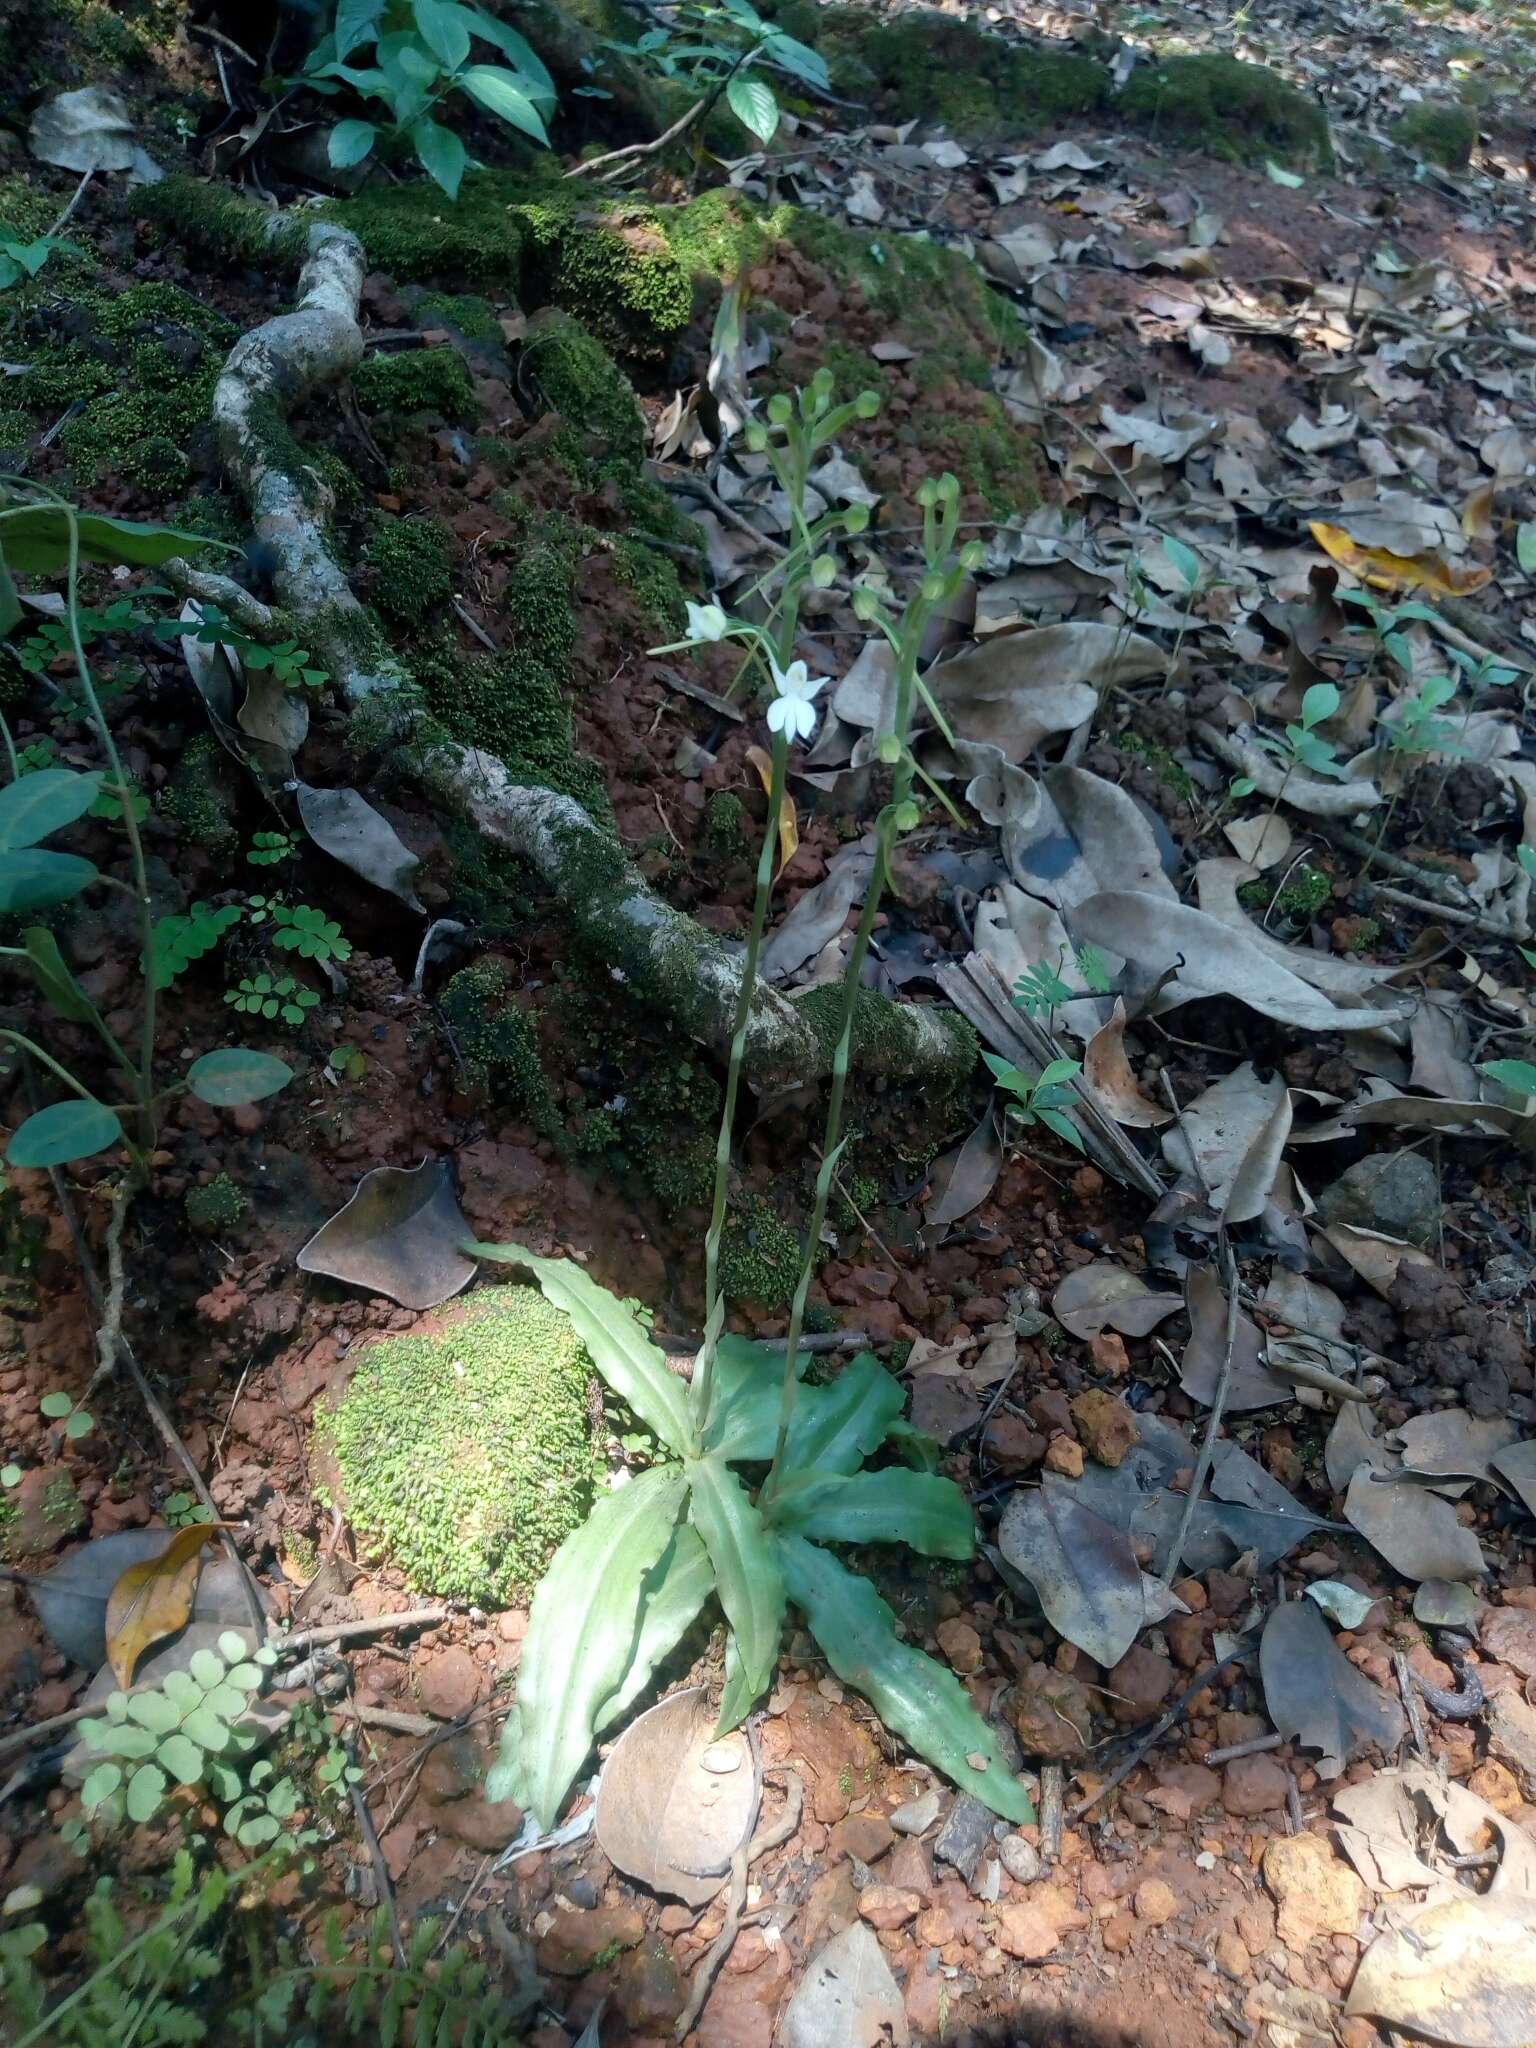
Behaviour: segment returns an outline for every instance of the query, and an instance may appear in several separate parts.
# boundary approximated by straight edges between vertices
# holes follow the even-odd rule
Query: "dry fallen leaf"
[[[1111,1019],[1099,1029],[1084,1050],[1083,1079],[1112,1117],[1123,1126],[1148,1129],[1158,1128],[1172,1120],[1172,1108],[1156,1103],[1143,1093],[1130,1066],[1124,1041],[1127,1019],[1123,999],[1117,998]]]
[[[1088,1341],[1109,1327],[1128,1335],[1143,1337],[1183,1305],[1178,1294],[1154,1292],[1144,1280],[1111,1261],[1096,1260],[1069,1273],[1057,1289],[1050,1306],[1053,1317],[1073,1335]]]
[[[1311,521],[1308,530],[1326,553],[1372,588],[1390,592],[1419,589],[1439,598],[1468,595],[1488,584],[1492,571],[1479,567],[1457,568],[1432,551],[1405,557],[1383,548],[1362,545],[1341,527],[1320,521]]]
[[[221,1525],[200,1522],[178,1530],[160,1554],[129,1566],[116,1581],[106,1604],[107,1659],[121,1687],[130,1686],[140,1658],[152,1645],[184,1627],[190,1617],[205,1546],[217,1537]]]
[[[1464,1583],[1482,1578],[1488,1565],[1475,1535],[1459,1523],[1453,1506],[1434,1492],[1401,1480],[1396,1483],[1379,1466],[1359,1465],[1350,1480],[1343,1509],[1346,1519],[1403,1576],[1419,1582],[1430,1578]]]
[[[786,790],[782,797],[778,825],[780,849],[779,874],[798,851],[799,843],[797,821],[794,803]],[[772,780],[772,758],[766,750],[757,745],[746,749],[746,757],[758,774],[766,794],[771,794]]]
[[[1413,2036],[1425,2036],[1454,2048],[1527,2048],[1536,2037],[1536,1900],[1470,1895],[1418,1911],[1406,1924],[1380,1933],[1362,1960],[1346,2003],[1350,2015],[1369,2015]]]

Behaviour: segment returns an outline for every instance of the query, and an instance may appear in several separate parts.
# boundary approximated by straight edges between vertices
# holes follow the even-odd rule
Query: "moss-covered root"
[[[597,959],[623,974],[637,998],[654,1004],[697,1040],[723,1056],[728,1052],[741,983],[741,961],[711,932],[655,896],[611,834],[573,800],[550,790],[514,785],[503,762],[475,749],[443,746],[433,749],[424,769],[434,794],[462,813],[489,839],[531,863],[553,891],[581,944]],[[975,1062],[975,1040],[969,1026],[951,1013],[894,1003],[871,994],[859,1017],[859,1063],[864,1070],[949,1081],[968,1072]],[[763,983],[754,993],[745,1058],[747,1071],[758,1088],[792,1087],[831,1071],[836,1031],[823,1007],[792,1002]]]
[[[309,228],[295,310],[263,323],[238,340],[217,383],[213,402],[214,426],[226,474],[242,489],[252,510],[256,538],[272,549],[274,582],[286,606],[301,620],[309,644],[352,702],[405,685],[405,674],[375,633],[326,542],[321,507],[306,494],[302,458],[287,423],[289,412],[313,392],[348,377],[362,357],[363,343],[357,318],[365,261],[362,245],[349,231],[324,223]]]

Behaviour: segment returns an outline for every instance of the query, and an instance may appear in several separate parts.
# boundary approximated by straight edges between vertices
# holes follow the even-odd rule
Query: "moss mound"
[[[1424,101],[1408,109],[1389,131],[1393,138],[1424,161],[1434,163],[1450,170],[1463,170],[1469,165],[1477,140],[1477,122],[1471,110],[1454,102]]]
[[[492,1100],[525,1116],[539,1132],[552,1136],[559,1126],[540,1055],[538,1033],[534,1018],[510,998],[511,977],[501,961],[489,957],[455,973],[444,987],[439,1005],[472,1081]]]
[[[447,421],[472,417],[476,410],[473,382],[460,354],[451,346],[405,351],[374,352],[359,365],[352,380],[360,404],[372,411],[411,414],[433,414]]]
[[[370,594],[375,607],[394,623],[415,629],[447,604],[453,592],[452,561],[449,535],[439,522],[425,515],[397,519],[382,527],[367,548],[364,559],[370,574]]]
[[[478,1291],[441,1334],[384,1338],[367,1347],[339,1405],[317,1425],[344,1487],[347,1513],[370,1545],[400,1568],[422,1593],[498,1607],[535,1585],[555,1547],[582,1520],[590,1499],[593,1468],[588,1412],[589,1362],[568,1321],[532,1287],[506,1286]]]
[[[1323,166],[1332,161],[1326,119],[1319,106],[1273,71],[1222,54],[1178,55],[1136,66],[1117,105],[1127,117],[1161,139],[1236,162],[1269,159]]]

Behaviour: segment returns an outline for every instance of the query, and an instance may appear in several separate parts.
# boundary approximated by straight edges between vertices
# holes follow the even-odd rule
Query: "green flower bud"
[[[867,389],[859,393],[854,403],[856,416],[862,419],[872,419],[878,414],[881,404],[880,394],[872,389]]]
[[[973,572],[981,567],[985,559],[986,551],[984,545],[978,541],[972,541],[965,544],[960,551],[959,560],[961,567],[968,572]]]
[[[768,436],[762,424],[756,421],[751,421],[745,426],[744,439],[748,451],[755,454],[764,452],[768,445]]]
[[[866,586],[856,586],[851,593],[851,603],[856,617],[865,622],[872,620],[877,614],[879,607],[879,599],[877,593]]]
[[[834,375],[830,368],[823,366],[816,371],[812,378],[810,388],[813,394],[819,398],[829,398],[832,392],[834,383]]]
[[[843,521],[846,532],[851,535],[859,535],[868,529],[870,518],[870,511],[868,506],[861,504],[848,506],[843,515]]]
[[[776,393],[767,400],[766,412],[769,420],[773,425],[782,426],[788,424],[792,416],[792,406],[789,397],[783,393]]]
[[[913,830],[918,824],[920,815],[916,803],[909,799],[898,806],[894,815],[894,821],[898,830],[905,832]]]
[[[937,489],[940,500],[958,500],[960,489],[957,477],[952,473],[946,471],[939,479]]]
[[[938,484],[931,478],[925,478],[916,493],[918,506],[925,510],[931,509],[938,501]]]
[[[946,580],[940,572],[931,571],[924,577],[921,587],[921,596],[927,603],[937,603],[942,601],[946,595]]]
[[[829,554],[821,554],[811,564],[811,580],[819,588],[825,588],[835,580],[837,568],[835,558]]]
[[[882,734],[877,743],[877,757],[882,764],[892,766],[898,763],[902,754],[902,743],[895,733]]]

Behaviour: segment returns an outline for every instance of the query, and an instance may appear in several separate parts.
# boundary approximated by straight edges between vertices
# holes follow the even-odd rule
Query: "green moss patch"
[[[438,1334],[386,1338],[368,1345],[340,1403],[316,1425],[323,1445],[334,1457],[349,1517],[371,1548],[387,1558],[423,1593],[499,1607],[533,1587],[558,1543],[583,1519],[590,1500],[593,1466],[588,1409],[589,1362],[567,1319],[528,1286],[483,1288]]]
[[[370,577],[370,595],[376,608],[393,622],[408,628],[417,628],[446,605],[453,593],[452,554],[449,534],[439,522],[425,515],[395,519],[382,526],[368,546],[364,558]]]
[[[1463,170],[1469,165],[1477,140],[1477,122],[1470,109],[1453,102],[1428,100],[1409,108],[1390,129],[1392,137],[1423,160],[1453,170]]]
[[[368,410],[434,415],[448,422],[473,417],[477,410],[472,379],[459,352],[450,346],[412,350],[374,351],[359,365],[352,380],[359,400]]]
[[[532,1015],[512,1001],[510,973],[501,961],[489,957],[455,973],[443,989],[439,1006],[471,1080],[495,1103],[525,1116],[540,1133],[553,1134],[558,1123],[540,1055],[537,1025]]]
[[[1117,104],[1127,118],[1162,140],[1237,162],[1267,159],[1323,166],[1332,161],[1326,119],[1316,103],[1273,71],[1221,54],[1177,55],[1137,64]]]
[[[719,1282],[727,1299],[771,1309],[787,1307],[799,1278],[802,1258],[801,1238],[766,1201],[751,1197],[730,1212],[722,1238]]]

